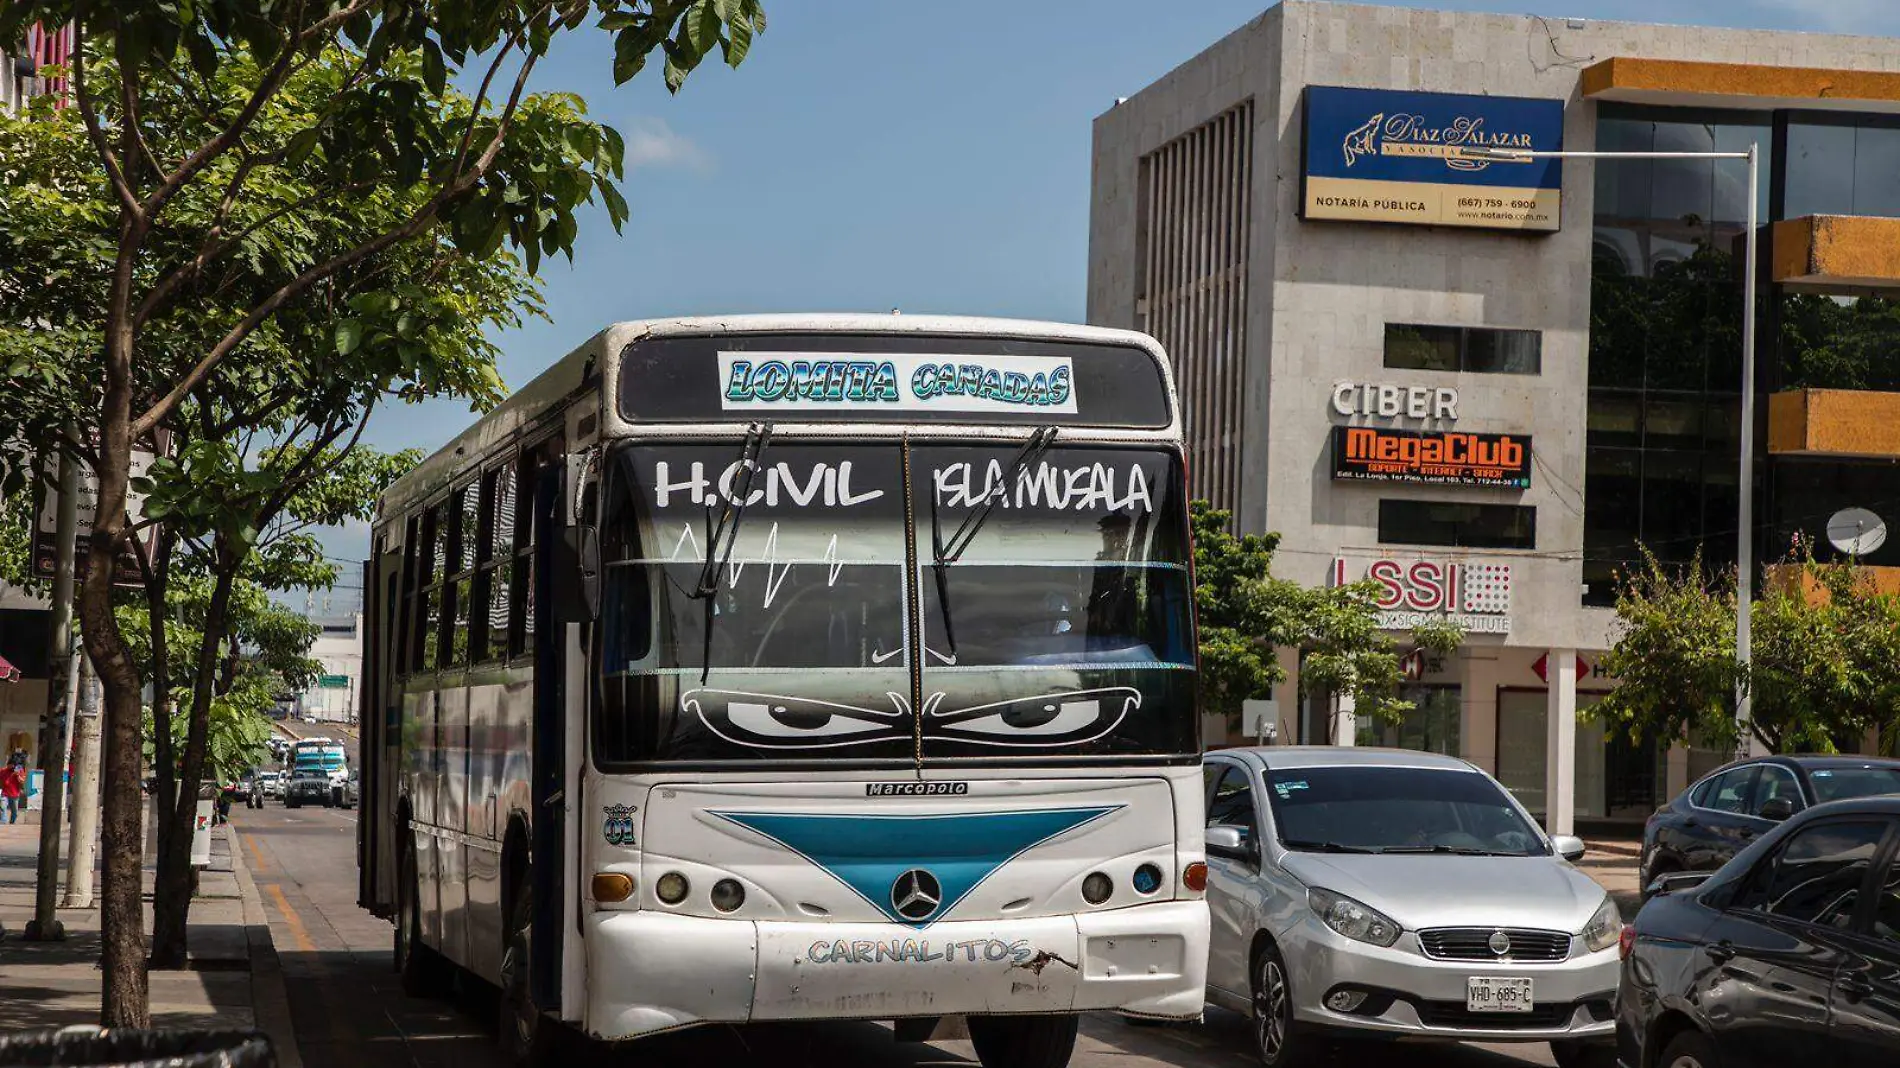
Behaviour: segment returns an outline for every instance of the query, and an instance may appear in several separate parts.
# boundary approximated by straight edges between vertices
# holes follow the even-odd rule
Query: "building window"
[[[1741,331],[1744,295],[1735,250],[1748,214],[1746,161],[1724,159],[1617,159],[1596,165],[1584,513],[1583,602],[1604,607],[1614,603],[1619,576],[1639,566],[1645,548],[1666,563],[1684,564],[1700,550],[1706,563],[1720,571],[1735,562]],[[1771,152],[1771,116],[1764,112],[1667,108],[1600,104],[1596,149],[1608,151],[1741,151],[1753,143]],[[1762,182],[1756,209],[1768,219],[1769,182]]]
[[[1541,333],[1533,330],[1485,328],[1414,324],[1386,324],[1383,362],[1387,368],[1476,373],[1513,374],[1538,374],[1541,370]]]
[[[1180,395],[1193,494],[1232,511],[1240,499],[1240,462],[1251,210],[1252,102],[1246,100],[1140,159],[1137,191],[1136,314],[1138,328],[1156,338],[1169,355]]]
[[[1848,215],[1900,217],[1900,122],[1885,116],[1791,113],[1786,130],[1783,218],[1797,218],[1812,215]]]
[[[1415,685],[1402,686],[1398,697],[1412,703],[1414,707],[1395,722],[1380,720],[1369,716],[1357,718],[1356,726],[1356,746],[1396,748],[1460,757],[1464,754],[1461,745],[1461,687],[1454,685]]]
[[[1533,549],[1535,544],[1535,508],[1531,506],[1482,504],[1402,499],[1384,499],[1379,502],[1378,535],[1380,543],[1478,548]]]

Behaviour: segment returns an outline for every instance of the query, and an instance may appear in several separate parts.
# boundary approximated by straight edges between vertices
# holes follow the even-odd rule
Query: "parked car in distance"
[[[333,782],[333,802],[337,807],[348,808],[355,808],[358,802],[359,792],[358,771],[352,767],[347,774]]]
[[[1714,871],[1777,824],[1810,807],[1832,801],[1887,794],[1900,794],[1900,759],[1833,755],[1791,755],[1755,758],[1731,763],[1705,776],[1652,815],[1646,823],[1638,873],[1646,896],[1655,879],[1677,872]]]
[[[1806,809],[1763,835],[1714,873],[1669,873],[1622,937],[1625,956],[1617,1010],[1618,1061],[1626,1068],[1748,1068],[1813,1063],[1835,1068],[1887,1068],[1900,1063],[1900,830],[1900,797],[1878,796],[1828,803]]]
[[[1363,748],[1278,747],[1216,750],[1205,757],[1211,944],[1208,1001],[1254,1016],[1256,1049],[1268,1068],[1307,1062],[1333,1037],[1502,1042],[1549,1042],[1560,1066],[1608,1061],[1622,919],[1607,892],[1567,862],[1582,856],[1584,843],[1572,837],[1547,838],[1505,788],[1466,761],[1427,753]]]
[[[318,804],[330,808],[333,804],[332,784],[329,774],[318,768],[305,768],[294,771],[285,788],[284,800],[286,808],[298,808],[305,804]]]

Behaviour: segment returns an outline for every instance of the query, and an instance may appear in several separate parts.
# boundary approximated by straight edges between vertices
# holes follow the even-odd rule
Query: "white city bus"
[[[362,745],[361,901],[396,924],[396,959],[408,989],[421,992],[457,966],[503,990],[503,1043],[528,1060],[560,1026],[615,1041],[708,1023],[826,1019],[896,1019],[900,1037],[923,1037],[961,1021],[988,1068],[1055,1068],[1067,1062],[1082,1010],[1186,1020],[1201,1015],[1208,934],[1189,540],[1180,419],[1164,354],[1146,335],[1060,325],[954,318],[824,315],[672,320],[614,325],[556,364],[393,486],[383,500],[366,577],[369,649]]]

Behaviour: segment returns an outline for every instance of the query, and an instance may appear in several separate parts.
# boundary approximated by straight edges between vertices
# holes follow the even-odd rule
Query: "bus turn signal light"
[[[1182,878],[1183,884],[1187,890],[1197,893],[1204,892],[1207,880],[1207,865],[1202,862],[1192,862],[1184,870]]]
[[[592,876],[592,895],[596,901],[609,903],[624,901],[632,895],[634,887],[632,877],[618,872],[600,872]]]

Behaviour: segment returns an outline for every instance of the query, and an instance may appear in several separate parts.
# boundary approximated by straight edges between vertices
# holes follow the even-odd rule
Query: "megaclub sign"
[[[1381,629],[1408,630],[1430,622],[1451,622],[1474,634],[1507,634],[1510,630],[1512,568],[1508,563],[1453,561],[1429,558],[1406,560],[1383,558],[1359,565],[1344,558],[1334,558],[1331,575],[1332,585],[1342,586],[1368,578],[1380,587],[1376,602]]]

